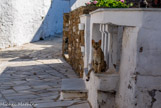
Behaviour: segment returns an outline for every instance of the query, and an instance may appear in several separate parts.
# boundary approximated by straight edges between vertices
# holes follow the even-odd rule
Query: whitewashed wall
[[[95,11],[90,13],[88,20],[90,20],[90,24],[87,24],[87,15],[83,15],[79,18],[81,18],[81,23],[84,23],[86,27],[85,32],[85,39],[88,39],[85,44],[85,51],[90,50],[90,52],[85,52],[85,68],[91,68],[86,64],[91,64],[92,58],[92,47],[91,40],[94,39],[96,40],[102,36],[98,33],[100,28],[94,25],[99,24],[106,24],[110,25],[112,24],[123,27],[121,42],[120,39],[117,43],[122,42],[121,47],[122,48],[116,47],[122,50],[116,55],[121,57],[119,67],[119,71],[114,72],[109,69],[109,74],[105,73],[97,74],[91,72],[90,79],[87,83],[86,81],[86,86],[88,90],[88,99],[92,106],[92,108],[115,108],[115,107],[120,108],[161,108],[161,64],[161,35],[160,37],[161,31],[161,9],[136,9],[99,9]],[[113,88],[112,90],[116,91],[116,94],[111,92],[111,88]],[[113,51],[116,49],[112,47],[108,47]],[[109,37],[113,36],[109,30]],[[108,41],[113,43],[116,39]],[[84,80],[86,80],[86,76],[84,74]],[[112,76],[116,74],[116,77]],[[116,107],[111,106],[112,104]],[[111,53],[109,49],[109,54]],[[87,33],[90,35],[86,35]],[[88,37],[90,36],[90,40]]]
[[[70,11],[70,5],[69,0],[0,0],[0,48],[4,48],[16,45],[22,45],[22,44],[30,42],[39,40],[41,36],[42,37],[54,36],[56,34],[62,33],[63,21],[63,15],[64,11],[65,13]]]
[[[91,0],[70,0],[71,10],[73,10],[82,6],[85,6],[85,3],[89,2]]]

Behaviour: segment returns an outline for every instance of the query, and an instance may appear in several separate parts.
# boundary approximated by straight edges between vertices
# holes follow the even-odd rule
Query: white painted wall
[[[82,6],[85,6],[85,3],[89,2],[91,0],[70,0],[71,10],[73,10]]]
[[[85,64],[91,63],[92,58],[92,54],[91,41],[96,36],[93,28],[95,24],[112,24],[124,26],[122,42],[121,61],[119,70],[118,75],[119,73],[119,83],[113,83],[114,79],[111,79],[102,74],[105,77],[104,80],[111,80],[111,85],[117,85],[118,89],[116,91],[116,96],[114,101],[117,108],[161,108],[161,78],[161,55],[160,57],[161,51],[161,35],[160,37],[161,31],[161,9],[98,9],[90,14],[90,26],[85,28],[90,28],[90,34],[90,38],[85,45],[90,45],[90,47],[84,47],[90,49],[89,54],[87,51],[86,56],[89,57],[89,62]],[[86,83],[87,88],[89,93],[88,94],[88,98],[91,103],[92,108],[98,108],[98,103],[99,99],[97,96],[100,91],[97,87],[100,83],[96,77],[99,76],[92,73],[91,76],[90,81]],[[102,88],[110,88],[108,84],[103,82]],[[85,16],[81,16],[81,23],[85,23]],[[107,89],[104,93],[109,94],[111,92]],[[111,108],[110,106],[102,107],[103,108],[107,108],[107,107]],[[85,58],[85,62],[88,60]],[[86,77],[84,74],[84,80]],[[107,103],[111,101],[110,99]],[[93,97],[96,96],[96,98]]]
[[[40,37],[44,37],[53,36],[56,34],[58,34],[62,33],[63,21],[63,13],[69,12],[70,10],[70,5],[68,0],[0,0],[0,48],[4,48],[16,45],[21,45],[25,43],[36,41],[40,39]]]
[[[134,108],[135,100],[136,102],[135,95],[136,90],[137,92],[135,81],[135,71],[136,67],[137,49],[137,38],[138,28],[134,27],[124,27],[122,42],[122,49],[120,67],[119,71],[120,75],[119,89],[116,96],[116,104],[118,108]]]

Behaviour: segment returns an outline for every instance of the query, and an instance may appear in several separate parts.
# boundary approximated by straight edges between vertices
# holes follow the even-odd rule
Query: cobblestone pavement
[[[86,108],[86,106],[89,106],[87,101],[85,100],[71,100],[61,101],[59,100],[60,94],[61,79],[66,78],[76,78],[77,76],[69,65],[65,62],[61,56],[61,38],[57,37],[58,38],[48,39],[46,40],[28,44],[18,47],[3,49],[5,50],[0,50],[0,108]]]

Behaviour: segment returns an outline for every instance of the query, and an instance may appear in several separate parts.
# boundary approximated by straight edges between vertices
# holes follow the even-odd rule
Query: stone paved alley
[[[62,38],[58,37],[55,38],[49,39],[42,41],[41,41],[24,45],[19,47],[9,48],[0,51],[0,108],[89,108],[89,103],[85,100],[72,100],[60,101],[59,99],[60,95],[61,79],[66,78],[77,78],[77,76],[72,69],[69,64],[66,63],[63,59],[61,55],[61,43]],[[11,106],[7,106],[7,104],[15,104]],[[27,103],[32,103],[30,104],[25,106],[24,104],[29,104]]]

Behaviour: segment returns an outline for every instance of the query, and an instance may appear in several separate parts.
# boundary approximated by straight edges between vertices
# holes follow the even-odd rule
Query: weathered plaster
[[[118,108],[130,108],[128,107],[132,108],[134,106],[135,102],[135,80],[136,80],[135,76],[136,58],[136,53],[137,49],[136,48],[137,44],[136,39],[137,41],[137,36],[138,28],[132,27],[124,27],[123,37],[122,42],[122,53],[119,72],[120,74],[120,78],[119,89],[117,94],[116,101]]]
[[[86,24],[90,30],[90,39],[85,36],[85,39],[88,39],[86,45],[91,45],[87,47],[85,45],[86,50],[91,50],[85,54],[88,58],[89,56],[88,61],[85,66],[90,69],[89,63],[90,65],[92,58],[92,51],[91,40],[93,39],[98,40],[102,36],[94,32],[100,32],[96,25],[99,24],[112,24],[124,27],[123,32],[122,45],[121,50],[120,65],[118,73],[119,75],[119,79],[118,90],[116,91],[116,95],[115,99],[111,98],[115,103],[117,108],[161,108],[160,100],[161,101],[160,94],[161,96],[161,86],[160,88],[161,82],[161,55],[160,57],[161,51],[160,47],[161,45],[161,36],[160,38],[161,30],[160,22],[161,16],[161,9],[99,9],[90,13],[90,26]],[[91,103],[93,108],[98,108],[98,103],[97,99],[100,99],[98,95],[99,95],[97,86],[99,85],[99,81],[95,74],[91,73],[90,77],[90,81],[85,83],[89,92],[88,94],[88,98]],[[108,90],[102,94],[107,93],[106,97],[108,97]],[[108,87],[109,85],[104,84],[103,87]],[[85,57],[85,63],[88,60]],[[107,78],[109,81],[110,79],[108,76]],[[81,20],[82,22],[86,22],[83,20]],[[84,80],[86,77],[84,74]],[[109,108],[108,104],[106,104]]]

